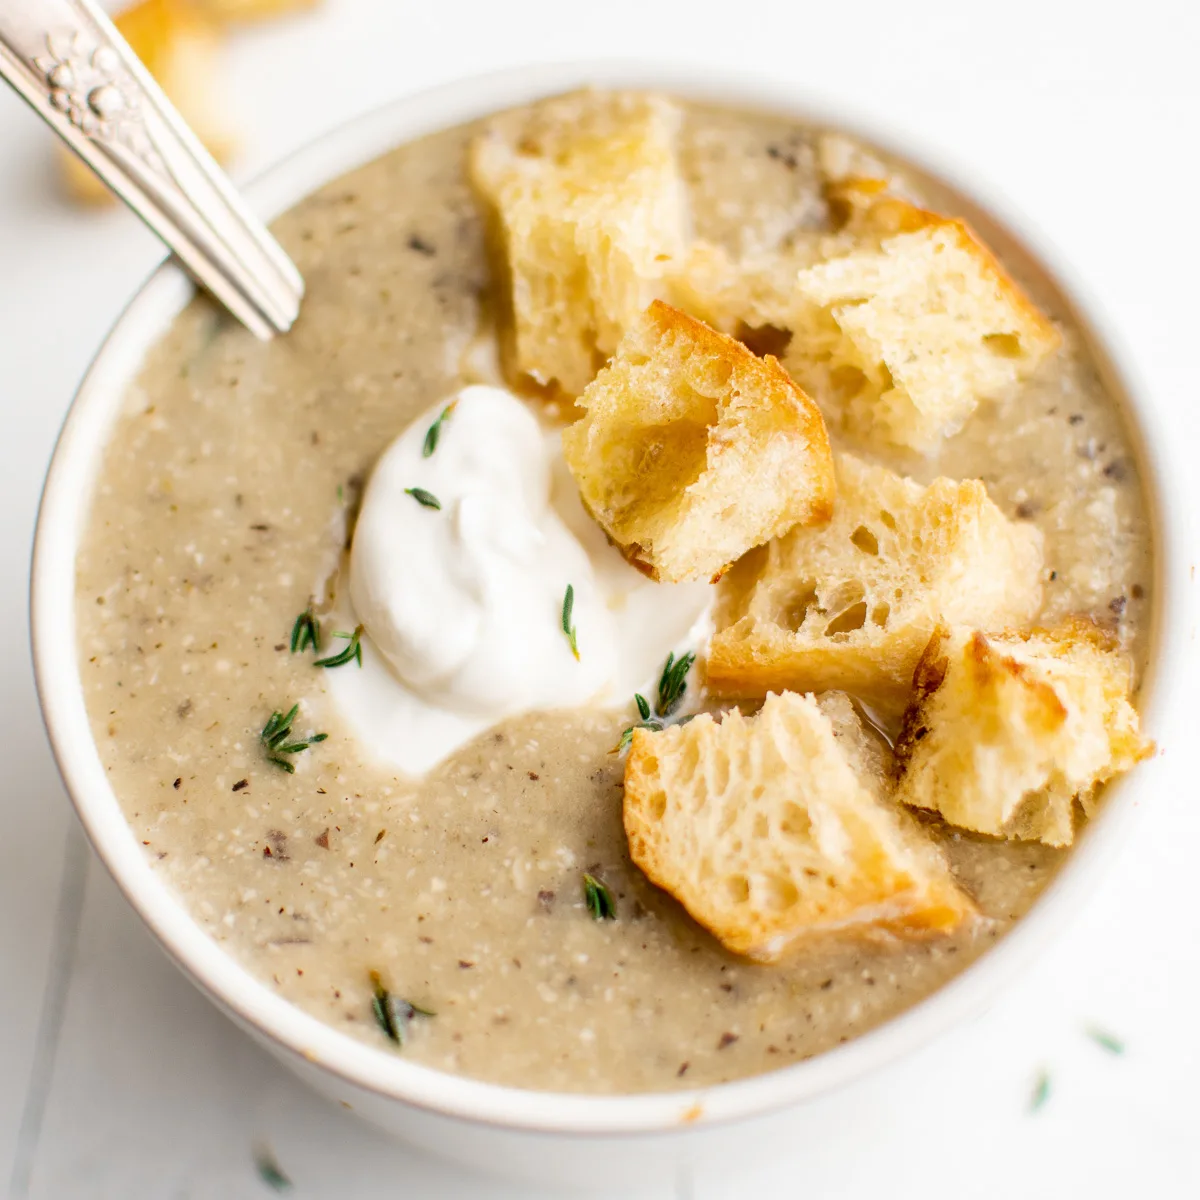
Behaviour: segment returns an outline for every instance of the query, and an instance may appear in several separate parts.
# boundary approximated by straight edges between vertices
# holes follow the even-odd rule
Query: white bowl
[[[946,987],[871,1033],[815,1058],[756,1078],[692,1091],[612,1097],[537,1093],[492,1085],[432,1070],[352,1039],[288,1003],[225,954],[200,928],[151,866],[123,816],[93,741],[83,699],[75,635],[75,560],[103,447],[120,410],[123,391],[146,352],[192,295],[192,286],[179,269],[168,263],[158,269],[118,321],[83,382],[63,428],[45,487],[36,538],[32,583],[33,652],[41,704],[60,770],[93,845],[129,901],[180,967],[222,1008],[311,1084],[403,1139],[480,1169],[576,1187],[624,1179],[648,1183],[669,1178],[684,1161],[697,1171],[788,1145],[787,1129],[803,1118],[796,1106],[889,1062],[981,1007],[1079,907],[1104,866],[1139,795],[1151,795],[1159,768],[1153,760],[1114,786],[1056,880],[1014,932]],[[588,83],[642,87],[844,127],[843,117],[793,89],[645,64],[607,63],[529,68],[463,81],[402,100],[327,135],[267,173],[247,192],[264,215],[275,216],[321,185],[409,139],[515,104]],[[1107,383],[1127,402],[1130,431],[1148,493],[1157,547],[1151,659],[1141,698],[1146,727],[1162,740],[1180,658],[1165,651],[1185,645],[1186,546],[1182,518],[1165,475],[1169,432],[1141,390],[1111,328],[1079,294],[1049,248],[999,203],[982,204],[908,140],[860,120],[856,130],[950,185],[986,239],[1022,257],[1067,301],[1091,340]]]

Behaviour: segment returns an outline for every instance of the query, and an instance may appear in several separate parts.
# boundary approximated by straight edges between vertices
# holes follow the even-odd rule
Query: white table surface
[[[243,175],[348,116],[403,93],[469,73],[530,61],[626,54],[747,68],[787,78],[917,132],[1005,193],[1051,236],[1128,337],[1156,402],[1172,416],[1181,464],[1200,456],[1200,241],[1195,232],[1200,183],[1200,7],[1195,0],[1005,0],[876,0],[683,5],[644,0],[405,3],[401,0],[331,0],[320,14],[240,34],[228,53],[229,95],[244,128]],[[27,652],[27,562],[41,476],[73,388],[112,318],[157,258],[155,242],[124,211],[90,216],[65,205],[54,185],[49,139],[12,95],[0,95],[0,512],[0,623],[10,647],[0,691],[0,1184],[18,1198],[232,1198],[270,1195],[254,1171],[253,1146],[269,1142],[300,1197],[512,1198],[529,1192],[463,1175],[394,1144],[308,1092],[214,1010],[167,962],[83,846],[40,728]],[[1200,816],[1194,767],[1177,748],[1161,794],[1151,797],[1105,881],[1069,931],[984,1016],[882,1074],[804,1109],[788,1152],[775,1164],[731,1164],[728,1177],[679,1181],[681,1198],[830,1197],[1200,1196],[1200,911],[1196,898]],[[1095,1022],[1127,1042],[1124,1056],[1107,1054],[1083,1034]],[[1034,1078],[1049,1070],[1052,1096],[1037,1114],[1027,1111]]]

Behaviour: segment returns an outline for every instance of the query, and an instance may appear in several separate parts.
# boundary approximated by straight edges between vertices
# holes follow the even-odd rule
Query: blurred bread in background
[[[267,17],[292,10],[314,8],[321,0],[142,0],[115,15],[114,23],[185,120],[217,161],[225,163],[238,149],[233,119],[224,109],[219,81],[219,56],[224,35],[222,26],[225,21]],[[112,194],[82,161],[64,147],[61,152],[62,175],[69,196],[83,204],[98,205],[112,201]]]

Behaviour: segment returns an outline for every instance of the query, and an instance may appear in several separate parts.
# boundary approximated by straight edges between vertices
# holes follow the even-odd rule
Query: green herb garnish
[[[355,660],[361,669],[362,663],[362,654],[361,637],[364,627],[360,624],[351,633],[339,631],[331,635],[336,638],[348,639],[347,645],[337,653],[315,661],[314,666],[325,668],[339,667]]]
[[[686,678],[695,660],[695,653],[688,652],[676,660],[672,652],[668,656],[658,686],[658,695],[657,712],[660,717],[667,718],[678,706],[686,690]]]
[[[678,706],[686,690],[686,677],[695,660],[695,653],[688,652],[676,660],[672,651],[668,656],[659,681],[656,714],[652,717],[650,704],[641,693],[635,694],[634,699],[641,720],[624,730],[618,743],[609,753],[622,754],[630,747],[635,729],[641,728],[656,732],[665,729],[666,719]],[[689,715],[680,719],[676,724],[684,724],[693,717]]]
[[[1124,1054],[1126,1048],[1124,1042],[1111,1033],[1096,1027],[1089,1027],[1085,1032],[1095,1043],[1110,1053],[1118,1056]]]
[[[438,498],[428,491],[419,487],[411,487],[405,489],[405,493],[413,497],[422,506],[436,510],[440,510],[442,506]]]
[[[291,653],[304,652],[310,645],[316,653],[320,649],[319,636],[319,624],[310,606],[296,618],[292,630],[290,642]]]
[[[574,590],[573,585],[568,584],[564,596],[561,613],[561,626],[575,659],[579,660],[580,656],[577,644],[577,631],[572,622],[574,599]]]
[[[1051,1092],[1051,1080],[1047,1071],[1041,1070],[1030,1098],[1029,1110],[1031,1114],[1039,1111],[1046,1104]]]
[[[392,995],[383,984],[379,972],[372,970],[369,976],[373,988],[372,1011],[377,1023],[389,1040],[402,1047],[405,1043],[408,1027],[414,1016],[432,1017],[436,1015],[433,1010],[426,1009]]]
[[[662,731],[665,727],[662,721],[653,718],[632,725],[624,730],[618,743],[609,753],[614,754],[621,754],[628,750],[631,744],[635,729],[646,729],[653,732]]]
[[[283,756],[297,754],[323,741],[329,736],[325,733],[312,734],[306,739],[288,741],[292,736],[292,725],[299,710],[298,702],[285,714],[275,711],[261,731],[260,739],[267,752],[267,760],[289,773],[295,773],[294,764]]]
[[[588,873],[584,873],[583,878],[583,887],[586,906],[595,920],[615,920],[617,915],[616,902],[608,886]]]
[[[255,1153],[255,1164],[260,1179],[271,1188],[280,1193],[290,1191],[293,1185],[291,1180],[281,1169],[270,1148],[263,1146],[257,1149]]]
[[[423,457],[428,458],[432,456],[437,447],[441,432],[441,427],[452,414],[457,402],[453,402],[445,408],[431,425],[427,431],[423,446]]]

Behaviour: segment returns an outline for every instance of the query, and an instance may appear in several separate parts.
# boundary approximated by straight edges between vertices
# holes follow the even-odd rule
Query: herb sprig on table
[[[394,995],[384,986],[380,973],[372,969],[369,975],[373,990],[372,1011],[378,1025],[385,1035],[398,1046],[403,1047],[407,1036],[409,1024],[415,1016],[434,1017],[436,1013]]]
[[[279,1165],[271,1149],[265,1145],[257,1148],[255,1155],[255,1164],[259,1177],[267,1186],[280,1193],[285,1193],[292,1189],[292,1182]]]
[[[618,743],[610,753],[622,754],[630,747],[634,731],[638,728],[656,732],[665,728],[667,719],[678,707],[687,689],[687,677],[696,657],[694,653],[688,652],[676,659],[673,652],[667,656],[657,687],[657,702],[653,715],[649,702],[639,692],[633,697],[641,720],[624,730]],[[686,717],[676,723],[683,723],[691,718]]]
[[[311,734],[305,739],[292,740],[292,725],[299,711],[299,703],[295,703],[286,714],[276,710],[261,731],[260,739],[266,751],[268,761],[291,774],[295,772],[295,767],[289,757],[301,752],[329,737],[326,733]]]
[[[338,652],[321,659],[316,660],[315,666],[325,668],[334,668],[345,665],[351,661],[356,661],[360,669],[362,665],[362,654],[361,637],[365,626],[360,624],[351,632],[336,631],[331,635],[336,638],[347,639],[347,645]]]

